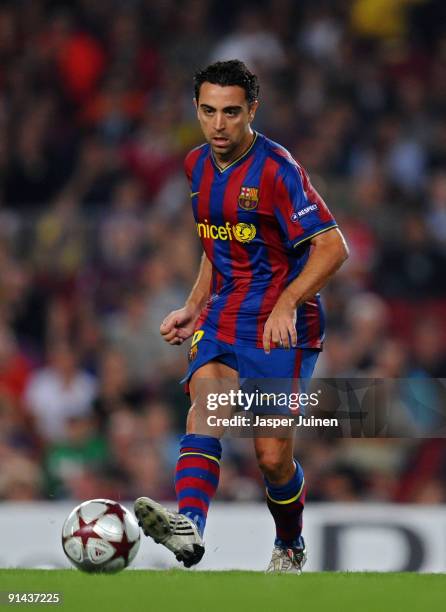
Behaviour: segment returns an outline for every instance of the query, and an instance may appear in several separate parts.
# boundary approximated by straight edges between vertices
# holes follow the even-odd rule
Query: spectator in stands
[[[96,391],[97,384],[95,378],[78,367],[76,351],[62,342],[48,348],[48,364],[34,373],[30,379],[25,391],[25,399],[27,408],[34,419],[36,430],[45,441],[60,441],[65,439],[68,434],[67,426],[70,418],[85,417],[92,413],[92,404]]]

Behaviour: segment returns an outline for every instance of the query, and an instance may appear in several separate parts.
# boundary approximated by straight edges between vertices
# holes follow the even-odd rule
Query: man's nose
[[[222,113],[216,113],[214,117],[214,129],[218,131],[222,131],[224,129],[225,125],[225,121],[224,114]]]

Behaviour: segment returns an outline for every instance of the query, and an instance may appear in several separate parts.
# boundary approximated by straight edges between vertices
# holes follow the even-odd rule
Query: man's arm
[[[293,347],[297,345],[296,320],[296,310],[298,306],[316,294],[334,274],[348,257],[349,253],[345,240],[338,228],[333,228],[310,239],[312,247],[308,260],[299,276],[290,283],[280,296],[265,325],[263,339],[263,345],[266,353],[270,352],[271,342],[286,348],[290,348],[290,339]]]
[[[198,275],[190,294],[185,303],[185,307],[190,307],[197,310],[200,313],[206,303],[209,296],[212,273],[212,265],[207,257],[205,252],[203,252]]]
[[[196,321],[199,317],[202,310],[205,305],[209,295],[212,272],[212,265],[205,253],[203,253],[197,278],[183,308],[171,312],[164,320],[160,327],[160,333],[167,342],[173,345],[178,345],[182,343],[193,334]]]

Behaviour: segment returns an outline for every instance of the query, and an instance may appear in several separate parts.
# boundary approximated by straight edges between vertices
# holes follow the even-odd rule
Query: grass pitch
[[[75,570],[0,570],[0,592],[60,592],[64,601],[59,605],[38,604],[37,608],[85,612],[101,610],[108,612],[190,612],[277,612],[284,610],[351,612],[387,611],[434,612],[444,610],[446,595],[446,575],[354,573],[309,573],[301,575],[267,575],[262,573],[237,571],[225,572],[205,572],[176,570],[162,571],[127,570],[116,575],[88,575]],[[12,608],[35,608],[36,604],[13,604]]]

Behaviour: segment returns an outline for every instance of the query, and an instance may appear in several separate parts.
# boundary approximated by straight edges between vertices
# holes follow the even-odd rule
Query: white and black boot
[[[176,559],[188,568],[200,562],[205,552],[204,544],[194,521],[182,514],[168,510],[158,503],[146,497],[140,497],[135,501],[134,510],[137,520],[145,535],[151,537],[155,542],[163,545],[175,554]]]

